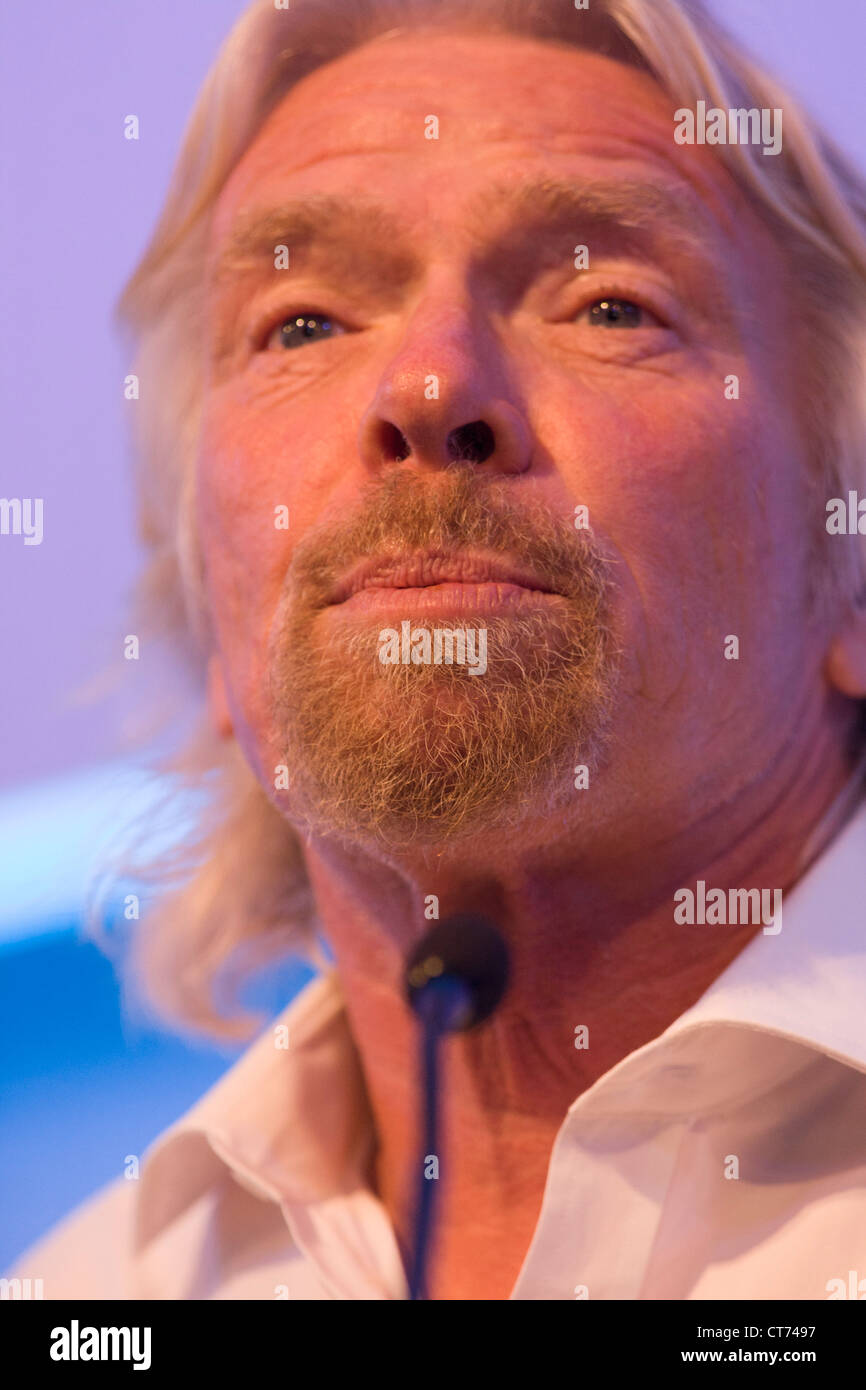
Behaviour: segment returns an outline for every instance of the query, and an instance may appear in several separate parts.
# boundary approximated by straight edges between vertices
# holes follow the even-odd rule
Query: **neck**
[[[852,773],[844,758],[823,745],[786,772],[781,768],[751,796],[719,807],[665,846],[614,834],[593,843],[567,836],[543,851],[520,852],[520,835],[493,854],[463,846],[459,855],[422,853],[412,863],[315,840],[307,849],[308,868],[327,937],[332,945],[370,1097],[379,1142],[375,1182],[404,1247],[410,1224],[420,1118],[417,1025],[403,998],[405,955],[431,923],[424,906],[436,894],[440,919],[457,910],[479,910],[495,920],[510,944],[513,984],[495,1016],[483,1028],[448,1039],[443,1046],[442,1132],[448,1160],[440,1191],[440,1297],[508,1296],[535,1225],[554,1138],[572,1102],[617,1062],[656,1036],[698,999],[762,925],[676,925],[673,892],[702,878],[711,887],[790,889],[803,871],[806,846],[814,856],[813,829],[837,799]],[[575,1046],[579,1026],[588,1028],[588,1046]],[[466,1262],[466,1245],[490,1258]]]

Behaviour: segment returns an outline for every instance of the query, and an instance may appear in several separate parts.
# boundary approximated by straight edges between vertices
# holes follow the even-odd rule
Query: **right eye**
[[[328,316],[312,312],[292,315],[280,321],[270,333],[264,345],[265,348],[274,347],[288,349],[293,349],[344,333],[344,327]]]

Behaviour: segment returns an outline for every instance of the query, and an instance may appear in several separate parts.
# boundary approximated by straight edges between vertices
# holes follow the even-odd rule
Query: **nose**
[[[412,325],[400,348],[382,372],[375,398],[362,419],[359,432],[359,452],[365,468],[372,474],[397,463],[409,463],[420,469],[436,471],[458,462],[472,465],[487,472],[518,475],[530,468],[532,453],[532,434],[523,410],[504,397],[496,347],[487,336],[477,337],[468,315],[450,313],[444,320],[430,317]]]

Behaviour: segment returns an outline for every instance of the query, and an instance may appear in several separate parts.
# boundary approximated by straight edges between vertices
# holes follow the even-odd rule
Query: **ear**
[[[861,607],[849,614],[843,626],[838,630],[829,647],[825,665],[825,672],[830,683],[841,693],[853,698],[866,698],[866,611]]]
[[[210,717],[213,728],[220,737],[227,739],[233,736],[233,723],[229,708],[225,683],[219,656],[215,653],[209,657],[207,675],[207,698]]]

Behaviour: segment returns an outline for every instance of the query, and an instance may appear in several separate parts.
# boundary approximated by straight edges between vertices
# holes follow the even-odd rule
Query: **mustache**
[[[585,602],[589,590],[597,599],[607,587],[605,571],[610,561],[591,529],[576,530],[570,518],[559,516],[537,498],[525,495],[514,501],[513,485],[495,475],[477,473],[459,463],[449,466],[434,478],[399,468],[364,485],[357,508],[348,518],[315,523],[296,546],[286,576],[286,588],[297,602],[314,609],[325,605],[336,584],[349,568],[370,557],[431,548],[452,553],[470,545],[523,561],[554,593]]]

